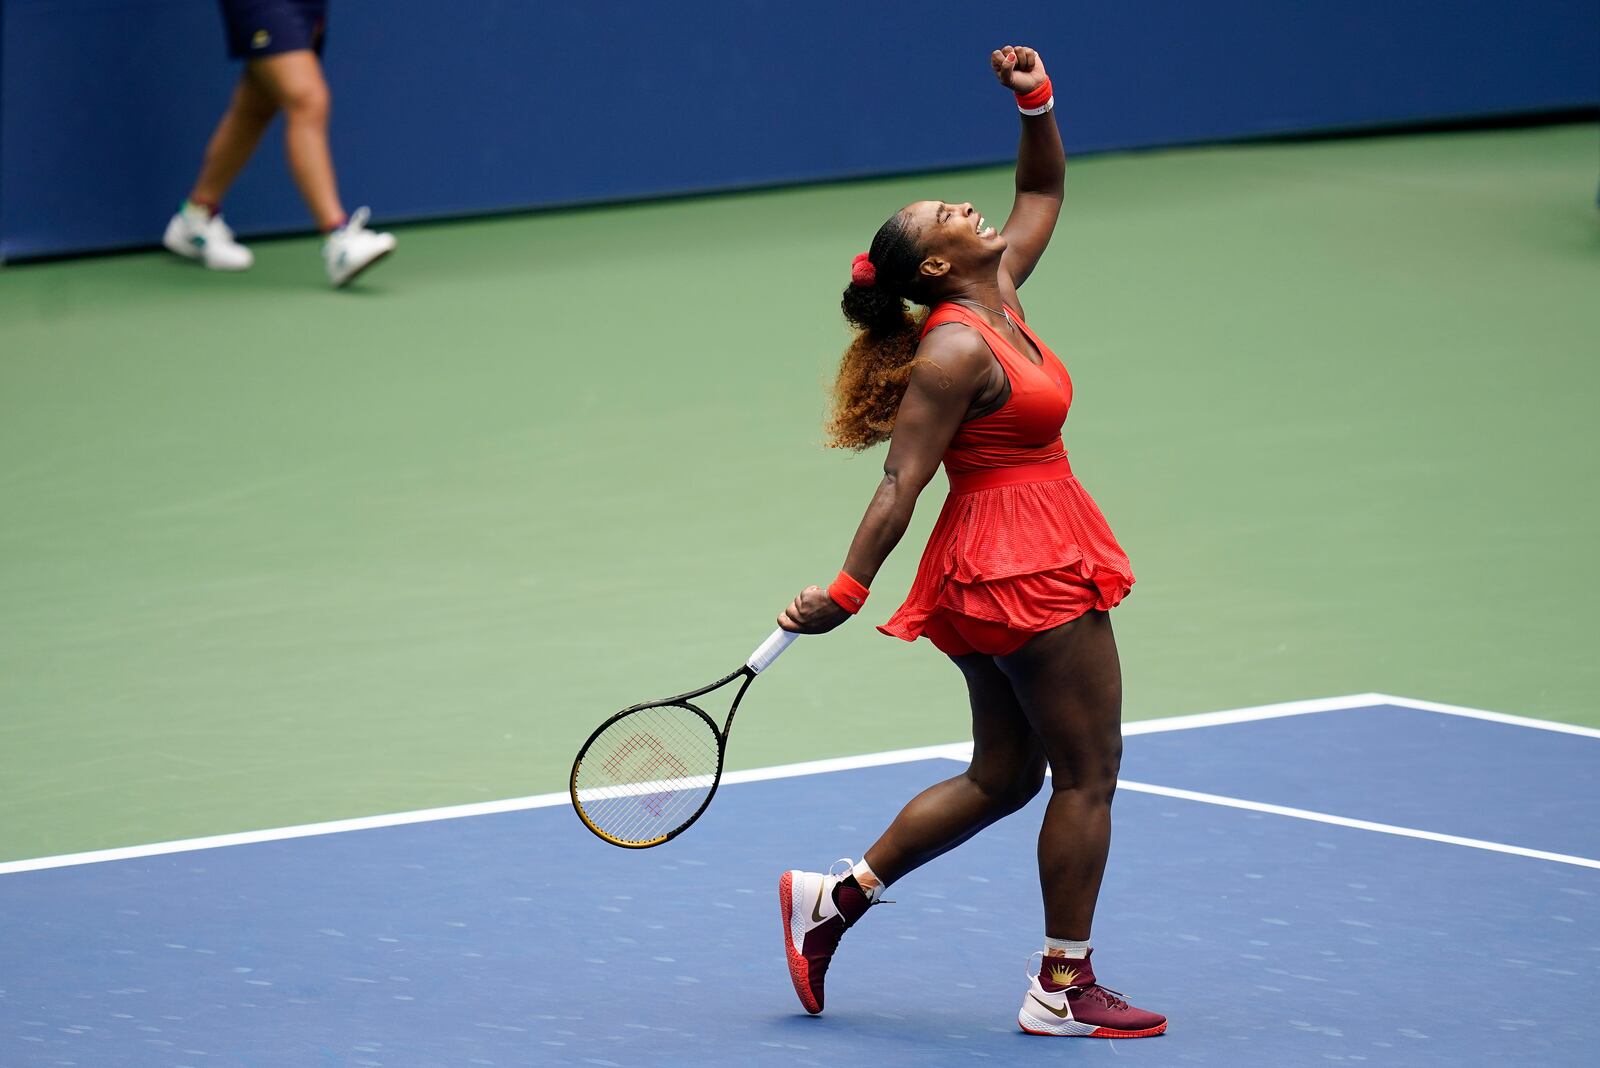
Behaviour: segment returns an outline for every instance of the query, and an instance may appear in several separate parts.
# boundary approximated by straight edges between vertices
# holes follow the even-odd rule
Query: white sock
[[[884,888],[883,882],[876,876],[864,857],[852,867],[850,874],[854,876],[871,902],[876,903],[879,899]],[[864,875],[867,881],[863,882]]]
[[[1085,959],[1091,947],[1091,942],[1045,937],[1045,956],[1056,955],[1063,955],[1070,959]]]

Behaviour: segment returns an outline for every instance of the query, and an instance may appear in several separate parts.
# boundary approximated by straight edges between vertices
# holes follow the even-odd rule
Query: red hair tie
[[[863,252],[854,257],[851,270],[851,279],[852,283],[862,287],[871,287],[875,285],[876,279],[876,268],[870,261],[867,253]]]

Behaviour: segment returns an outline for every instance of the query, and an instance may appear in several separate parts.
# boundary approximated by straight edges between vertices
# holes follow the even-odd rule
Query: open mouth
[[[984,238],[994,237],[995,232],[993,226],[988,226],[985,217],[979,214],[976,225],[976,232],[979,237]]]

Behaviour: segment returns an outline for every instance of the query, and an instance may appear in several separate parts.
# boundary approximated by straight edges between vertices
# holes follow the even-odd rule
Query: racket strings
[[[680,827],[698,813],[715,786],[720,744],[710,724],[693,710],[674,704],[642,708],[616,721],[590,743],[575,777],[576,796],[583,815],[603,834],[634,845],[656,841]]]

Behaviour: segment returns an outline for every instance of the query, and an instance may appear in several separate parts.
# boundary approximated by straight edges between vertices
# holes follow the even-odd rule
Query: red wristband
[[[1039,86],[1025,94],[1020,93],[1016,95],[1018,109],[1029,114],[1039,114],[1044,111],[1053,99],[1053,91],[1051,81],[1047,78]]]
[[[842,570],[827,590],[829,597],[844,610],[853,615],[859,612],[864,605],[870,590],[847,573]]]

